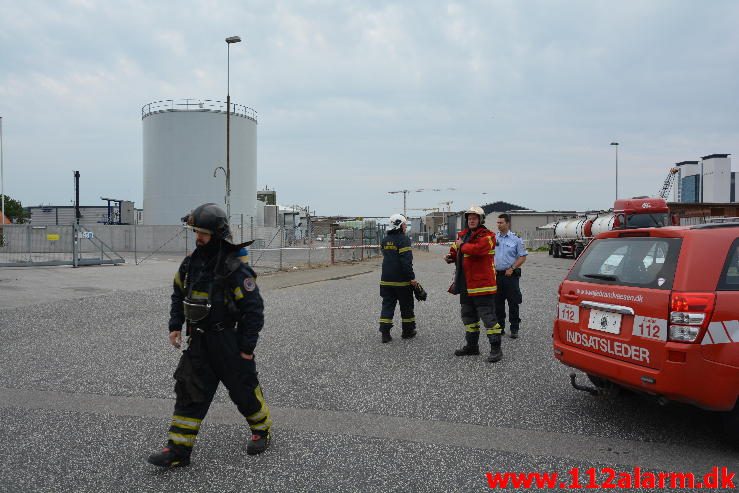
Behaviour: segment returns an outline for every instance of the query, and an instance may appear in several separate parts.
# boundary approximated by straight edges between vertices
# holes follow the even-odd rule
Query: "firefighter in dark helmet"
[[[501,327],[496,318],[495,309],[495,296],[497,289],[494,260],[495,246],[495,235],[484,226],[485,215],[483,209],[473,205],[464,214],[466,227],[460,232],[445,259],[449,263],[456,263],[455,281],[449,291],[460,296],[462,322],[465,327],[465,337],[466,343],[462,348],[455,351],[455,356],[479,355],[480,319],[482,321],[492,349],[486,361],[497,362],[502,358],[501,341]]]
[[[413,338],[416,334],[416,323],[414,313],[414,302],[413,287],[417,285],[413,268],[413,258],[410,238],[406,235],[407,221],[402,214],[394,214],[389,219],[389,224],[387,233],[381,244],[383,255],[382,271],[380,285],[380,293],[382,300],[382,306],[379,325],[383,344],[392,341],[390,331],[393,326],[393,320],[396,304],[400,304],[402,331],[401,337],[405,339]]]
[[[242,260],[245,244],[233,245],[226,213],[215,204],[209,203],[198,207],[184,218],[196,234],[196,248],[192,254],[184,259],[174,279],[169,326],[169,342],[183,351],[174,375],[175,381],[176,401],[168,435],[168,443],[161,451],[150,456],[147,461],[159,467],[172,467],[188,465],[197,434],[220,382],[228,389],[229,395],[251,429],[251,437],[247,445],[247,453],[251,455],[264,452],[270,443],[271,415],[257,378],[254,352],[264,320],[262,299],[255,281],[257,274]]]

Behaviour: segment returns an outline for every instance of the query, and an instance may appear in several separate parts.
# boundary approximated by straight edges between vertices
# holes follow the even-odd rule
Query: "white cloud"
[[[308,201],[322,212],[377,212],[387,200],[387,182],[398,178],[407,188],[446,185],[461,189],[448,197],[461,202],[482,191],[528,207],[565,209],[609,207],[612,176],[611,139],[623,142],[620,169],[624,194],[638,195],[658,188],[670,163],[714,152],[738,153],[739,35],[732,22],[739,17],[739,5],[728,0],[697,4],[691,1],[611,2],[602,1],[374,2],[325,0],[269,3],[219,0],[167,3],[72,0],[65,2],[2,2],[0,8],[0,114],[4,117],[8,190],[26,202],[63,202],[69,193],[62,184],[73,165],[84,169],[89,201],[97,200],[96,190],[113,188],[141,203],[141,106],[155,100],[190,97],[222,100],[225,96],[226,35],[240,34],[245,42],[231,47],[231,93],[234,100],[259,111],[259,180],[276,186],[287,202]],[[443,198],[418,195],[416,205]],[[28,169],[44,179],[25,180]]]

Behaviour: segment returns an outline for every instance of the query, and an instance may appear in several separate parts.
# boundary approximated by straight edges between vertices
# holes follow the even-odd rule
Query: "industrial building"
[[[143,210],[134,208],[134,203],[129,201],[122,201],[116,206],[79,206],[80,215],[79,224],[87,226],[102,224],[119,224],[126,225],[142,223]],[[51,226],[70,225],[75,223],[75,206],[71,205],[67,206],[40,205],[25,208],[29,213],[30,223],[34,226]]]
[[[183,214],[198,204],[213,202],[226,209],[226,140],[227,108],[226,103],[210,100],[186,99],[155,102],[142,106],[144,191],[144,223],[148,225],[179,225]],[[256,112],[246,106],[230,103],[230,207],[231,221],[235,222],[256,216],[257,128]]]
[[[683,161],[675,164],[678,171],[677,181],[672,198],[674,203],[710,203],[719,204],[734,203],[739,200],[739,182],[736,177],[736,172],[732,171],[730,154],[712,154],[702,157],[700,161]]]

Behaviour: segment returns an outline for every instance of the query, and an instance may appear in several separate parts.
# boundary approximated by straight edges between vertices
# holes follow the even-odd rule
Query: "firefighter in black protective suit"
[[[402,214],[395,214],[390,217],[389,229],[381,244],[383,255],[382,271],[380,285],[380,294],[382,298],[382,306],[380,320],[380,329],[382,342],[386,343],[392,340],[390,333],[392,327],[396,303],[400,304],[402,327],[402,338],[406,339],[413,338],[416,334],[416,323],[414,313],[414,303],[413,286],[417,285],[413,268],[413,258],[410,238],[406,234],[407,220]]]
[[[162,467],[188,466],[196,437],[220,382],[224,383],[232,400],[251,428],[251,438],[247,445],[247,453],[251,455],[265,451],[270,441],[271,416],[258,381],[254,357],[254,352],[264,320],[262,299],[255,281],[256,273],[240,259],[245,245],[233,245],[225,212],[213,203],[199,206],[183,219],[196,233],[196,248],[192,255],[185,258],[175,276],[171,304],[169,327],[171,344],[183,350],[175,375],[176,402],[168,436],[168,443],[161,452],[151,455],[147,462]],[[181,332],[184,323],[186,332]]]

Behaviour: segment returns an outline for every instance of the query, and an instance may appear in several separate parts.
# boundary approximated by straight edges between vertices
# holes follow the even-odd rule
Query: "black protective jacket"
[[[413,269],[413,257],[410,238],[400,230],[388,232],[381,244],[383,255],[383,259],[381,280],[380,285],[399,286],[403,286],[410,285],[410,281],[415,279],[415,275]]]
[[[174,278],[170,312],[169,331],[181,330],[186,321],[182,302],[187,297],[193,300],[206,300],[210,298],[211,308],[209,315],[205,319],[191,325],[206,330],[217,327],[236,327],[240,350],[247,354],[252,354],[257,344],[259,333],[264,324],[263,301],[256,283],[256,273],[238,258],[238,252],[225,245],[219,248],[198,248],[182,262]]]

